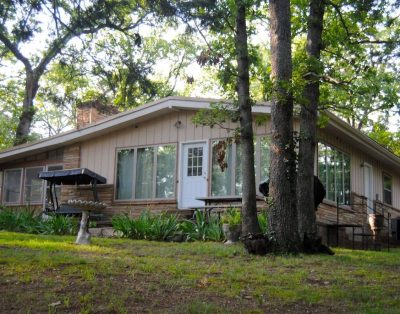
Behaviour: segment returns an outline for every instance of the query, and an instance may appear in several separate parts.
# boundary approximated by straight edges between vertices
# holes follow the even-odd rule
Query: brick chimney
[[[117,108],[109,105],[105,105],[99,100],[95,100],[91,101],[88,101],[77,105],[76,114],[76,122],[77,130],[91,124],[101,121],[105,118],[118,113],[119,112]]]

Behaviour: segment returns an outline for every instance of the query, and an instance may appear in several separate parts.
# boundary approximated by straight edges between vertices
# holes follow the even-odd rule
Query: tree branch
[[[31,64],[27,58],[19,51],[18,47],[7,38],[3,32],[4,31],[0,31],[0,40],[6,47],[17,59],[23,63],[27,71],[32,71],[32,67]]]

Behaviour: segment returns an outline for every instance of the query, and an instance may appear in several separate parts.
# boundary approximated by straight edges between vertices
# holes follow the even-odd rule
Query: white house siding
[[[172,113],[146,121],[100,137],[87,141],[81,143],[81,167],[86,167],[107,178],[108,183],[113,184],[115,177],[115,158],[117,149],[127,147],[176,143],[194,140],[224,138],[228,136],[228,131],[217,126],[211,128],[207,126],[200,126],[196,127],[192,122],[195,112],[191,111],[177,111]],[[255,125],[255,134],[262,135],[268,134],[269,127],[266,122],[261,125]],[[234,129],[237,124],[231,123],[226,123],[225,127]],[[181,121],[181,125],[178,129],[175,125],[177,121]],[[179,149],[179,145],[177,145],[177,152]]]
[[[351,190],[359,195],[364,195],[363,169],[362,164],[367,163],[373,167],[373,195],[378,194],[380,200],[382,201],[383,195],[383,182],[382,176],[384,172],[392,176],[393,180],[392,193],[392,197],[393,207],[400,209],[400,173],[397,173],[382,163],[378,160],[373,158],[373,156],[369,156],[352,145],[348,144],[344,139],[328,133],[322,129],[318,132],[320,140],[336,148],[349,155],[351,159]]]
[[[178,144],[186,141],[206,139],[215,139],[227,137],[228,131],[217,126],[211,128],[207,126],[200,126],[196,127],[192,122],[195,111],[180,110],[155,118],[128,127],[94,139],[81,143],[81,167],[86,167],[106,177],[109,184],[113,184],[115,177],[115,162],[116,150],[120,148],[161,144]],[[320,140],[338,149],[351,156],[351,190],[359,195],[364,195],[363,170],[362,165],[366,162],[373,167],[374,182],[373,187],[373,195],[378,194],[381,201],[382,199],[382,174],[385,172],[391,175],[393,179],[392,195],[393,201],[393,207],[400,208],[400,174],[393,171],[371,156],[368,156],[352,145],[347,143],[344,139],[328,133],[322,129],[317,133]],[[261,125],[254,125],[255,135],[268,135],[270,126],[269,122],[265,122]],[[237,124],[229,122],[225,126],[233,130]],[[182,125],[178,128],[174,125],[180,120]],[[296,121],[293,129],[298,130],[298,124]],[[177,145],[177,151],[179,155],[179,145]]]

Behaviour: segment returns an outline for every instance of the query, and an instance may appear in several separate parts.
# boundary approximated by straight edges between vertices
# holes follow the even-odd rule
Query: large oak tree
[[[83,1],[30,1],[8,0],[0,3],[0,49],[3,63],[11,58],[17,60],[22,64],[25,72],[24,95],[22,106],[22,111],[16,133],[14,144],[24,143],[27,139],[35,112],[34,100],[38,90],[40,80],[50,62],[66,47],[73,38],[93,34],[105,28],[113,29],[122,32],[131,32],[141,23],[148,14],[149,10],[142,6],[142,2],[126,0],[121,1],[109,0],[99,0],[87,2]],[[34,41],[39,41],[40,45],[34,45]]]

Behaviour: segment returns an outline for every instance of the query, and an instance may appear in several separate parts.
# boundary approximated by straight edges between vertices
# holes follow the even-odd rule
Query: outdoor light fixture
[[[178,129],[182,127],[182,122],[179,120],[173,125]]]

